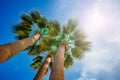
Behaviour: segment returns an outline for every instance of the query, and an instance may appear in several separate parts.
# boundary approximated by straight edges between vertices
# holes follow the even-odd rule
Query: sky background
[[[40,11],[41,15],[53,20],[55,19],[59,21],[62,24],[66,24],[68,19],[71,18],[75,18],[79,19],[79,27],[83,28],[84,32],[88,35],[88,40],[92,42],[91,49],[91,51],[87,52],[82,60],[76,60],[74,64],[69,70],[65,70],[65,79],[68,80],[120,80],[120,35],[119,37],[120,31],[120,0],[0,0],[0,35],[0,45],[8,43],[15,41],[15,34],[12,33],[12,29],[14,24],[18,23],[20,20],[20,15],[23,13],[28,13],[32,10],[36,9]],[[30,66],[33,57],[27,55],[27,51],[23,51],[25,52],[21,52],[9,60],[2,64],[0,64],[0,80],[33,80],[34,77],[37,71],[38,70],[33,70]],[[44,80],[48,80],[49,78],[49,73],[45,76]]]

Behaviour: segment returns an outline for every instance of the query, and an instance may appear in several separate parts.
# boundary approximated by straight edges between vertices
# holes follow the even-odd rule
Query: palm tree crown
[[[46,52],[52,55],[53,59],[54,58],[59,45],[62,42],[66,42],[67,44],[65,54],[65,59],[64,66],[65,68],[69,68],[73,63],[74,61],[72,60],[76,59],[80,59],[84,56],[83,55],[84,52],[89,50],[90,42],[89,43],[86,39],[86,37],[83,31],[78,29],[77,27],[78,23],[77,20],[70,19],[69,18],[68,23],[69,24],[65,25],[61,28],[59,22],[55,20],[56,21],[49,21],[48,25],[48,29],[49,29],[48,35],[45,36],[47,37],[42,38],[41,43],[40,41],[40,45],[37,45],[34,50],[31,50],[35,53],[32,54],[37,55],[37,54],[39,55],[43,55],[40,53]],[[37,63],[35,64],[39,66],[37,66],[38,69],[40,65],[39,64],[42,63],[38,61],[38,62],[39,63],[33,62],[34,64]],[[38,53],[34,51],[37,50],[38,50],[41,51],[39,52]],[[34,68],[36,67],[34,67],[35,65],[33,65],[31,66]],[[40,49],[37,48],[37,46],[39,46],[42,46],[38,48]]]

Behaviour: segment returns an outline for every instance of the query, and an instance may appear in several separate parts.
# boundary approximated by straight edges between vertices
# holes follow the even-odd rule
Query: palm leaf
[[[41,17],[38,21],[37,23],[39,28],[43,28],[47,27],[47,20],[44,16],[43,18]]]
[[[69,27],[70,31],[69,30],[70,33],[74,31],[78,24],[78,20],[70,19],[68,21],[67,27]]]
[[[41,56],[38,56],[34,58],[33,61],[34,61],[31,65],[32,68],[34,69],[38,69],[42,63],[43,59]]]
[[[48,25],[47,26],[49,30],[48,35],[51,36],[57,36],[59,33],[59,29],[60,31],[59,26],[60,28],[59,24],[59,22],[58,24],[56,20],[54,24],[54,21],[50,21]]]
[[[41,18],[40,13],[37,11],[32,11],[30,14],[32,18],[35,23],[39,23]]]
[[[22,18],[23,21],[25,21],[31,25],[33,24],[32,20],[30,16],[31,15],[26,14],[22,14],[21,18]]]
[[[83,57],[83,53],[81,49],[79,47],[75,47],[71,49],[72,56],[77,59],[81,59]]]
[[[71,55],[70,54],[66,54],[65,56],[64,67],[68,69],[69,67],[70,69],[70,67],[73,63],[73,59]]]

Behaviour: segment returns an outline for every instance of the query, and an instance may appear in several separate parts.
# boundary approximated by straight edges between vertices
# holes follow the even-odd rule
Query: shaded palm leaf
[[[29,51],[28,54],[33,56],[36,55],[40,54],[41,53],[40,48],[41,46],[36,44],[32,46],[31,46]]]
[[[41,18],[40,13],[37,11],[32,11],[30,14],[32,18],[35,23],[39,23]]]
[[[23,19],[21,20],[28,22],[31,26],[33,24],[32,20],[30,16],[31,15],[26,14],[22,14],[21,18]]]
[[[39,28],[43,28],[47,27],[47,20],[44,16],[43,18],[41,17],[38,21],[37,23]]]
[[[32,60],[34,61],[31,65],[32,68],[34,69],[38,69],[42,63],[43,59],[43,57],[39,56],[36,57]]]
[[[31,32],[31,27],[26,24],[26,22],[21,22],[23,23],[18,24],[13,27],[13,29],[14,27],[13,32],[17,34],[17,36],[15,36],[19,39],[22,39],[28,37],[29,35],[30,30]]]
[[[71,55],[70,54],[66,54],[65,56],[64,67],[68,69],[69,67],[70,69],[70,67],[73,63],[73,59]]]

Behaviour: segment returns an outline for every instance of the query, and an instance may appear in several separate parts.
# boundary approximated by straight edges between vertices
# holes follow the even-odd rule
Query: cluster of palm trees
[[[81,30],[77,27],[78,23],[78,21],[77,20],[69,19],[67,25],[65,25],[61,27],[59,22],[57,20],[51,21],[53,20],[48,20],[44,17],[42,17],[38,11],[33,11],[27,14],[22,14],[21,18],[21,22],[16,25],[14,25],[13,31],[16,35],[17,42],[15,42],[3,45],[0,46],[0,63],[2,63],[7,60],[13,56],[17,53],[23,50],[28,50],[28,54],[33,56],[36,58],[33,58],[33,62],[30,66],[34,69],[38,69],[38,71],[34,79],[35,80],[42,80],[42,79],[46,74],[48,70],[48,66],[49,68],[50,66],[51,72],[49,79],[50,80],[64,80],[64,67],[66,68],[70,68],[71,65],[73,65],[75,59],[81,59],[84,55],[82,54],[89,50],[90,44],[91,43],[86,40],[86,36],[82,30]]]

